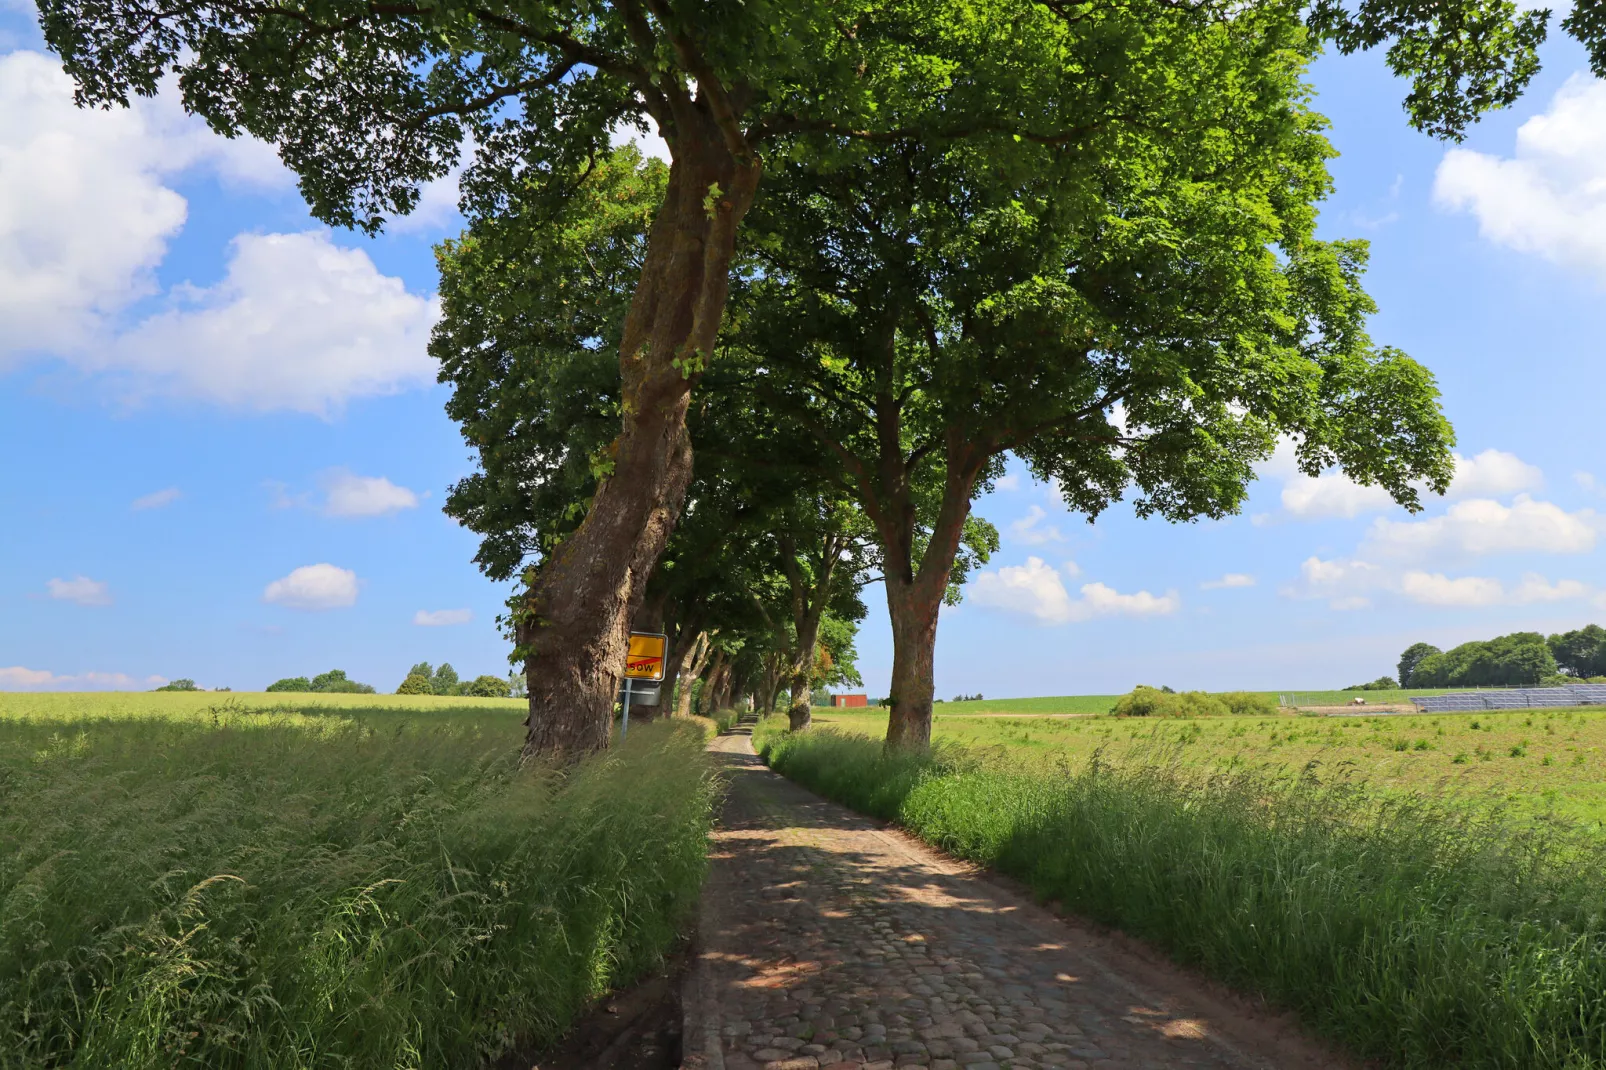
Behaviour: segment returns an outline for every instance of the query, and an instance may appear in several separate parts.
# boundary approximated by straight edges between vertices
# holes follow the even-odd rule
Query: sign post
[[[631,632],[622,689],[622,711],[621,740],[628,732],[630,706],[634,691],[634,681],[660,683],[664,678],[665,664],[667,653],[667,636],[660,633]],[[643,697],[651,696],[653,705],[658,701],[658,687],[641,691]]]

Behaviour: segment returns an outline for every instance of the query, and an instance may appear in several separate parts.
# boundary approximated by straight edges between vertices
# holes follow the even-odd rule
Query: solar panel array
[[[1414,697],[1410,700],[1423,712],[1448,712],[1505,709],[1561,707],[1585,705],[1606,705],[1606,684],[1581,684],[1562,687],[1513,689],[1449,693],[1439,695]]]

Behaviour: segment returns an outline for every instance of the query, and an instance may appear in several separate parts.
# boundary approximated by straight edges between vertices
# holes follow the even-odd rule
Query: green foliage
[[[174,692],[179,691],[197,691],[201,690],[192,679],[184,678],[179,678],[165,685],[152,689],[154,691]]]
[[[1381,807],[1359,786],[1304,777],[1292,781],[1242,773],[1196,780],[1153,765],[1125,773],[1094,760],[1084,767],[1024,768],[945,745],[930,755],[886,752],[877,742],[820,729],[795,736],[770,723],[758,738],[767,763],[818,793],[905,827],[943,850],[1027,881],[1037,895],[1166,948],[1180,960],[1297,1012],[1309,1025],[1366,1059],[1397,1067],[1585,1067],[1606,1062],[1606,1007],[1595,996],[1606,984],[1606,921],[1600,913],[1597,875],[1606,860],[1606,847],[1524,830],[1502,820],[1419,799]]]
[[[461,694],[471,697],[492,698],[504,698],[511,697],[511,690],[509,682],[506,678],[492,675],[481,675],[461,687]]]
[[[350,680],[344,670],[335,669],[318,675],[312,678],[306,690],[318,693],[355,693],[370,694],[375,693],[375,689],[369,685]]]
[[[1549,636],[1547,643],[1561,672],[1580,679],[1606,674],[1606,630],[1598,625],[1591,624],[1579,629]]]
[[[0,822],[0,1066],[161,1070],[178,1065],[296,1070],[311,1064],[358,1067],[486,1065],[516,1042],[551,1042],[595,998],[660,966],[695,902],[703,871],[713,792],[700,731],[686,724],[634,728],[625,743],[561,776],[518,766],[519,710],[459,704],[449,712],[311,707],[312,713],[234,713],[230,707],[173,716],[105,715],[106,702],[57,716],[0,717],[0,777],[8,798]],[[171,705],[188,696],[149,696]]]
[[[1233,691],[1229,692],[1214,693],[1213,697],[1225,705],[1231,714],[1239,716],[1276,716],[1280,710],[1277,701],[1271,696],[1262,692]]]
[[[1407,688],[1418,686],[1414,681],[1415,670],[1424,658],[1443,653],[1440,649],[1427,643],[1419,642],[1410,646],[1402,653],[1398,666],[1398,678],[1400,687]]]
[[[1116,717],[1181,717],[1224,716],[1231,712],[1225,702],[1216,696],[1199,691],[1177,693],[1140,685],[1131,692],[1121,697],[1110,712]]]
[[[1453,687],[1511,685],[1534,685],[1557,672],[1557,663],[1544,637],[1538,633],[1518,632],[1486,641],[1475,641],[1463,644],[1443,653],[1429,654],[1420,659],[1410,673],[1411,685],[1421,687]]]
[[[442,663],[436,670],[431,681],[431,688],[436,695],[454,695],[462,693],[459,677],[455,669],[448,663]]]
[[[396,690],[396,694],[403,695],[411,695],[434,694],[430,676],[427,674],[414,671],[409,673]]]
[[[1342,690],[1348,691],[1392,691],[1401,689],[1399,684],[1393,677],[1383,676],[1371,682],[1348,686]]]
[[[311,681],[306,677],[282,678],[267,686],[266,692],[308,692],[312,690]]]

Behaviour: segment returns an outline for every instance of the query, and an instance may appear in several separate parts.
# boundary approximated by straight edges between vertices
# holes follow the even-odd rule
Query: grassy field
[[[1085,715],[1109,713],[1120,695],[1085,695],[984,700],[940,703],[937,708],[937,715]],[[1364,692],[1334,690],[1299,691],[1291,690],[1259,692],[1276,702],[1284,698],[1294,699],[1299,706],[1345,706],[1358,697],[1365,698],[1369,706],[1407,703],[1410,697],[1445,693],[1445,689],[1418,689]]]
[[[763,721],[755,739],[771,766],[829,798],[893,821],[953,854],[1019,877],[1044,899],[1151,941],[1182,961],[1298,1013],[1308,1025],[1366,1060],[1397,1067],[1606,1068],[1606,841],[1548,818],[1546,792],[1588,812],[1601,771],[1599,749],[1606,727],[1600,712],[1375,718],[1230,717],[1146,723],[1110,718],[1081,720],[939,716],[933,753],[913,756],[884,753],[878,717],[829,712],[808,733],[788,734],[783,717]],[[1523,810],[1519,816],[1484,803],[1509,800]]]
[[[521,706],[507,701],[336,695],[0,695],[0,1067],[475,1067],[510,1047],[550,1041],[595,996],[658,966],[695,902],[704,867],[713,791],[700,726],[663,724],[633,728],[625,744],[563,776],[517,767]]]
[[[1314,717],[1217,717],[1196,719],[1068,718],[958,714],[940,707],[934,722],[934,738],[1007,755],[1013,760],[1083,765],[1097,752],[1103,761],[1124,767],[1165,766],[1205,774],[1251,769],[1291,776],[1312,768],[1321,779],[1360,783],[1388,797],[1425,794],[1476,801],[1481,807],[1563,820],[1598,833],[1606,831],[1606,710],[1519,710],[1506,712]],[[885,735],[886,715],[830,710],[814,714],[820,726],[879,739]]]

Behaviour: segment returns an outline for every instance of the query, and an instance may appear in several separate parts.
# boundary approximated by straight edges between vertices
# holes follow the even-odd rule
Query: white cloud
[[[1241,573],[1227,573],[1218,579],[1206,581],[1200,584],[1201,588],[1208,590],[1212,589],[1245,588],[1255,586],[1256,582],[1255,577],[1249,574]]]
[[[104,606],[112,604],[112,599],[106,582],[93,580],[79,574],[70,580],[54,578],[47,581],[47,588],[52,599],[72,602],[82,606]]]
[[[139,511],[164,507],[178,500],[182,495],[181,491],[173,486],[135,499],[130,506],[130,510]]]
[[[461,171],[460,166],[443,177],[426,183],[421,187],[417,204],[409,214],[388,219],[385,228],[395,234],[414,234],[458,229],[461,223],[459,208],[460,194],[459,186]]]
[[[646,132],[639,130],[622,120],[611,130],[610,141],[615,147],[632,141],[645,157],[655,157],[667,163],[671,161],[671,154],[667,144],[661,136],[654,121],[650,118],[645,118]]]
[[[449,626],[467,624],[472,620],[473,615],[470,609],[449,609],[432,611],[419,610],[414,615],[413,624],[419,626]]]
[[[70,691],[147,690],[167,683],[166,678],[154,675],[138,678],[121,673],[91,672],[73,675],[60,675],[44,670],[34,670],[20,666],[0,667],[0,691]]]
[[[1026,545],[1042,545],[1053,542],[1062,542],[1064,538],[1055,524],[1041,525],[1047,515],[1042,507],[1034,504],[1030,507],[1026,516],[1013,522],[1010,526],[1011,536],[1013,540]]]
[[[410,489],[391,483],[387,478],[358,476],[346,469],[336,469],[325,474],[321,480],[326,497],[325,511],[329,516],[344,517],[372,517],[417,507],[420,497]]]
[[[977,604],[1024,615],[1048,625],[1087,620],[1094,617],[1118,615],[1147,616],[1172,614],[1180,607],[1180,598],[1174,590],[1158,597],[1147,591],[1123,594],[1102,583],[1088,583],[1080,588],[1080,598],[1073,599],[1066,590],[1060,574],[1040,558],[1032,556],[1022,565],[1005,567],[980,573],[971,587],[972,600]]]
[[[1451,579],[1441,573],[1410,571],[1401,578],[1400,591],[1406,598],[1422,604],[1438,606],[1478,607],[1499,604],[1504,598],[1504,590],[1499,581],[1491,578],[1468,576]]]
[[[1512,600],[1518,604],[1541,603],[1571,600],[1588,596],[1592,592],[1589,586],[1577,580],[1560,580],[1553,584],[1548,583],[1543,576],[1534,573],[1524,574],[1521,584],[1512,591]]]
[[[994,482],[994,489],[998,491],[1015,491],[1021,488],[1021,480],[1018,473],[1008,473]]]
[[[26,353],[78,351],[100,340],[110,316],[155,290],[154,270],[188,215],[186,199],[165,184],[166,177],[203,165],[226,180],[265,186],[287,186],[288,174],[261,142],[243,138],[231,141],[210,133],[200,121],[186,116],[170,92],[150,100],[137,98],[130,109],[79,109],[72,104],[72,83],[53,57],[26,50],[0,55],[0,324],[0,359]]]
[[[1403,558],[1451,552],[1475,555],[1518,552],[1583,553],[1594,549],[1597,531],[1596,515],[1589,509],[1570,514],[1551,502],[1536,501],[1525,495],[1518,495],[1510,507],[1489,499],[1474,499],[1453,504],[1444,515],[1418,521],[1392,521],[1381,518],[1374,521],[1364,541],[1370,551]]]
[[[1447,151],[1438,169],[1434,189],[1435,202],[1446,209],[1470,212],[1477,219],[1484,238],[1518,251],[1536,254],[1563,265],[1581,267],[1606,280],[1606,82],[1577,73],[1558,90],[1547,111],[1528,120],[1518,129],[1513,157],[1501,157],[1458,148]]]
[[[1446,497],[1459,498],[1479,496],[1502,497],[1519,492],[1539,489],[1544,483],[1542,471],[1508,452],[1489,448],[1470,458],[1455,454],[1455,473]]]
[[[1606,488],[1592,473],[1585,471],[1576,471],[1573,476],[1575,482],[1581,489],[1593,493],[1601,493]]]
[[[271,583],[264,590],[263,598],[266,602],[304,610],[324,610],[349,607],[357,601],[359,583],[355,572],[326,563],[298,567],[286,576]]]
[[[1337,517],[1352,518],[1362,513],[1384,511],[1396,505],[1388,492],[1379,486],[1363,486],[1337,470],[1311,478],[1293,468],[1291,443],[1282,443],[1264,471],[1286,475],[1280,498],[1284,509],[1292,515],[1308,519]],[[1477,496],[1503,496],[1543,486],[1543,473],[1509,452],[1489,448],[1470,458],[1454,454],[1455,473],[1444,497],[1455,499]],[[1422,485],[1423,499],[1431,501],[1435,496]]]
[[[1362,596],[1345,596],[1333,599],[1330,603],[1332,609],[1342,611],[1351,611],[1369,608],[1373,604],[1369,598]]]
[[[438,300],[409,293],[400,279],[380,274],[365,251],[338,248],[323,231],[294,234],[244,234],[235,239],[225,279],[210,288],[179,287],[176,307],[148,318],[119,340],[99,363],[101,369],[128,375],[130,394],[160,393],[196,397],[234,407],[263,410],[286,409],[324,415],[357,397],[389,394],[432,382],[436,369],[425,350],[429,331],[440,313]]]

